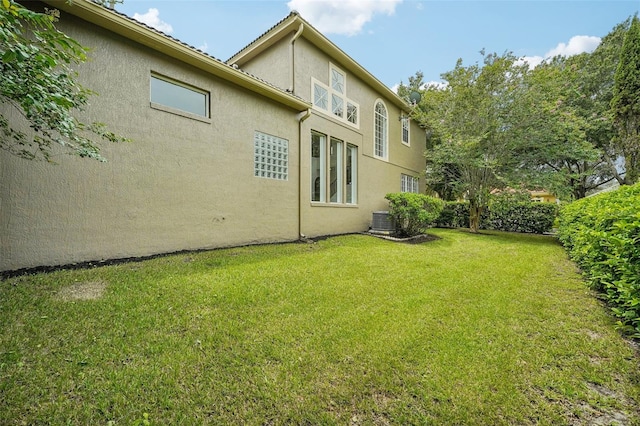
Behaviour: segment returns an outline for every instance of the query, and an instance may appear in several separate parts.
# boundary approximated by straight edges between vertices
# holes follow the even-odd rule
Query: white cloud
[[[396,6],[404,0],[290,0],[287,4],[290,10],[295,10],[299,12],[301,16],[317,28],[320,32],[328,34],[332,33],[352,36],[361,32],[363,27],[366,23],[371,21],[376,14],[382,14],[391,15],[395,13]]]
[[[197,47],[198,50],[202,50],[201,51],[206,53],[208,48],[208,43],[205,41],[203,44]]]
[[[574,36],[569,40],[568,44],[560,43],[553,49],[546,53],[545,58],[551,58],[559,55],[568,57],[571,56],[586,52],[593,52],[600,43],[601,39],[595,36]]]
[[[155,8],[150,8],[145,14],[141,14],[135,13],[133,16],[134,19],[139,21],[149,26],[154,28],[167,34],[170,34],[174,31],[171,25],[163,21],[159,17],[159,10]]]
[[[587,52],[589,53],[594,51],[600,43],[601,39],[595,36],[574,36],[566,43],[561,42],[554,48],[550,50],[543,56],[527,56],[520,58],[517,64],[528,63],[530,68],[533,68],[537,66],[545,60],[558,56],[563,56],[567,57]]]

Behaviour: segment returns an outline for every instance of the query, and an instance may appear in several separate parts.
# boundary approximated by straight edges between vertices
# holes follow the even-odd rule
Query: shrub
[[[560,213],[558,236],[572,258],[583,270],[592,288],[603,293],[618,321],[619,328],[640,338],[640,183],[630,187],[623,187],[616,191],[576,201],[563,207]]]
[[[422,194],[412,193],[389,193],[385,197],[389,202],[389,213],[396,226],[396,231],[398,235],[405,236],[413,236],[421,233],[439,217],[443,208],[444,202],[440,199]]]
[[[488,219],[485,223],[486,228],[511,232],[534,233],[541,234],[551,230],[558,212],[558,207],[556,204],[514,200],[503,197],[497,197],[490,202]]]
[[[536,203],[529,201],[522,201],[517,198],[500,196],[494,198],[487,209],[483,211],[480,223],[481,229],[492,229],[512,232],[535,233],[543,233],[551,230],[558,212],[557,205],[549,203]],[[444,227],[469,227],[469,202],[446,202],[443,211],[436,221],[437,226]]]
[[[436,220],[436,225],[439,227],[447,227],[456,228],[460,227],[464,228],[469,227],[469,202],[446,201],[444,205],[443,209],[440,215]]]

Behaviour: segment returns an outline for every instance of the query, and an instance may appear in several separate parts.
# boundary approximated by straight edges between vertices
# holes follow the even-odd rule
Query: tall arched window
[[[374,130],[374,155],[380,158],[387,159],[388,153],[388,119],[387,110],[382,101],[377,101],[375,105]]]

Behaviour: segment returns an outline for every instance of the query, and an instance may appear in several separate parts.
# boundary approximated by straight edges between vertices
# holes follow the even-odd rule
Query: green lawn
[[[432,230],[441,239],[421,244],[397,243],[362,235],[340,236],[317,242],[247,247],[177,255],[136,263],[10,278],[0,282],[0,425],[73,424],[83,425],[178,424],[439,424],[523,425],[640,424],[640,376],[637,351],[617,333],[605,309],[587,289],[561,247],[552,237],[487,232],[479,235],[453,230]]]

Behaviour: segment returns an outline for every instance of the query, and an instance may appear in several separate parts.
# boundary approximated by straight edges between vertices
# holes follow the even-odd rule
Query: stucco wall
[[[25,161],[0,152],[1,201],[0,208],[0,270],[153,254],[181,250],[289,240],[298,238],[298,122],[293,111],[145,48],[135,43],[64,14],[58,27],[92,49],[89,62],[79,67],[80,81],[100,94],[92,99],[85,119],[104,122],[113,130],[132,139],[128,144],[104,145],[103,154],[109,160],[105,163],[65,156],[56,157],[57,165]],[[152,70],[210,92],[211,120],[204,123],[150,107],[149,81]],[[253,137],[256,130],[289,140],[289,180],[281,181],[253,177]],[[7,104],[0,104],[3,114],[12,114]]]

